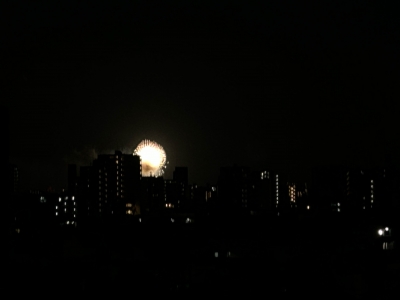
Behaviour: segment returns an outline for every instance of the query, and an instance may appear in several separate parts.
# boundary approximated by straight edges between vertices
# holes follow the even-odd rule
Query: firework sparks
[[[166,154],[162,146],[157,143],[153,141],[147,140],[142,140],[136,148],[132,154],[140,156],[142,163],[142,176],[146,177],[153,176],[157,177],[163,175],[165,167],[166,161]]]

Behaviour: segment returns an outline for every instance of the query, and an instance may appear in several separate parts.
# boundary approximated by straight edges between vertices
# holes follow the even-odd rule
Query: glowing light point
[[[153,141],[147,140],[142,140],[136,148],[132,154],[140,156],[142,164],[142,176],[149,177],[153,176],[155,177],[162,176],[166,167],[166,154],[162,146],[157,143]]]
[[[378,233],[381,237],[383,235],[383,231],[384,230],[380,229],[379,228]]]

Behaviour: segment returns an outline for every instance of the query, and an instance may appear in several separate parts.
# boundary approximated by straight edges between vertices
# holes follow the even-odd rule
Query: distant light
[[[307,206],[308,211],[310,208],[310,206]]]
[[[384,230],[380,229],[379,228],[378,233],[381,237],[383,235],[383,231]]]
[[[217,259],[218,257],[218,252],[215,252],[214,255]]]
[[[61,202],[61,197],[59,197],[59,202]]]
[[[69,224],[69,221],[66,221],[66,224]]]
[[[174,219],[172,218],[171,217],[171,222],[174,223]]]
[[[385,231],[389,231],[389,228],[387,227],[386,226]]]
[[[139,222],[141,222],[141,218],[139,218]]]
[[[72,198],[73,201],[75,199],[73,195]]]

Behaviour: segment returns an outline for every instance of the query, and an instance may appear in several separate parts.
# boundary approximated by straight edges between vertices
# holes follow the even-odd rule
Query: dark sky
[[[307,170],[316,165],[338,163],[356,163],[371,166],[383,164],[384,155],[391,155],[395,162],[399,163],[399,57],[399,20],[396,7],[382,1],[321,1],[305,4],[300,1],[273,1],[262,4],[228,1],[166,1],[169,5],[146,1],[7,1],[1,17],[5,22],[2,31],[3,67],[6,86],[4,99],[10,113],[10,161],[19,165],[23,187],[44,188],[50,185],[58,189],[66,185],[66,163],[89,164],[96,153],[109,153],[117,148],[130,153],[142,139],[153,139],[165,147],[169,163],[166,177],[171,177],[174,166],[189,166],[189,181],[201,184],[216,182],[220,166],[238,164],[285,171],[295,179],[307,177]]]

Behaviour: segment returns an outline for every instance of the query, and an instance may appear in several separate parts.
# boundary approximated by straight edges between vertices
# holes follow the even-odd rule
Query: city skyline
[[[3,291],[17,296],[26,290],[39,295],[63,293],[92,296],[154,295],[217,296],[244,295],[251,299],[262,294],[274,299],[309,298],[390,298],[397,293],[400,279],[399,231],[400,225],[400,103],[400,50],[398,9],[394,1],[232,1],[63,0],[59,1],[1,1],[3,90],[0,102],[0,132],[5,190],[1,195],[6,218],[2,228],[5,243]]]
[[[10,25],[5,36],[7,59],[5,63],[6,85],[4,104],[10,113],[10,161],[19,167],[24,185],[45,189],[49,185],[59,189],[65,186],[67,163],[88,164],[96,154],[111,153],[117,149],[127,153],[145,138],[161,143],[168,154],[169,166],[164,177],[172,178],[173,166],[188,166],[192,181],[201,184],[216,182],[220,167],[234,164],[279,170],[297,179],[310,177],[309,170],[320,165],[343,164],[383,166],[387,157],[391,157],[393,164],[399,165],[400,146],[397,138],[399,131],[397,82],[399,65],[395,10],[380,4],[350,2],[333,4],[308,5],[290,1],[279,4],[240,5],[231,3],[193,5],[176,3],[152,6],[143,2],[124,3],[119,6],[99,3],[93,6],[72,1],[66,6],[31,4],[21,7],[9,3],[6,19]]]

